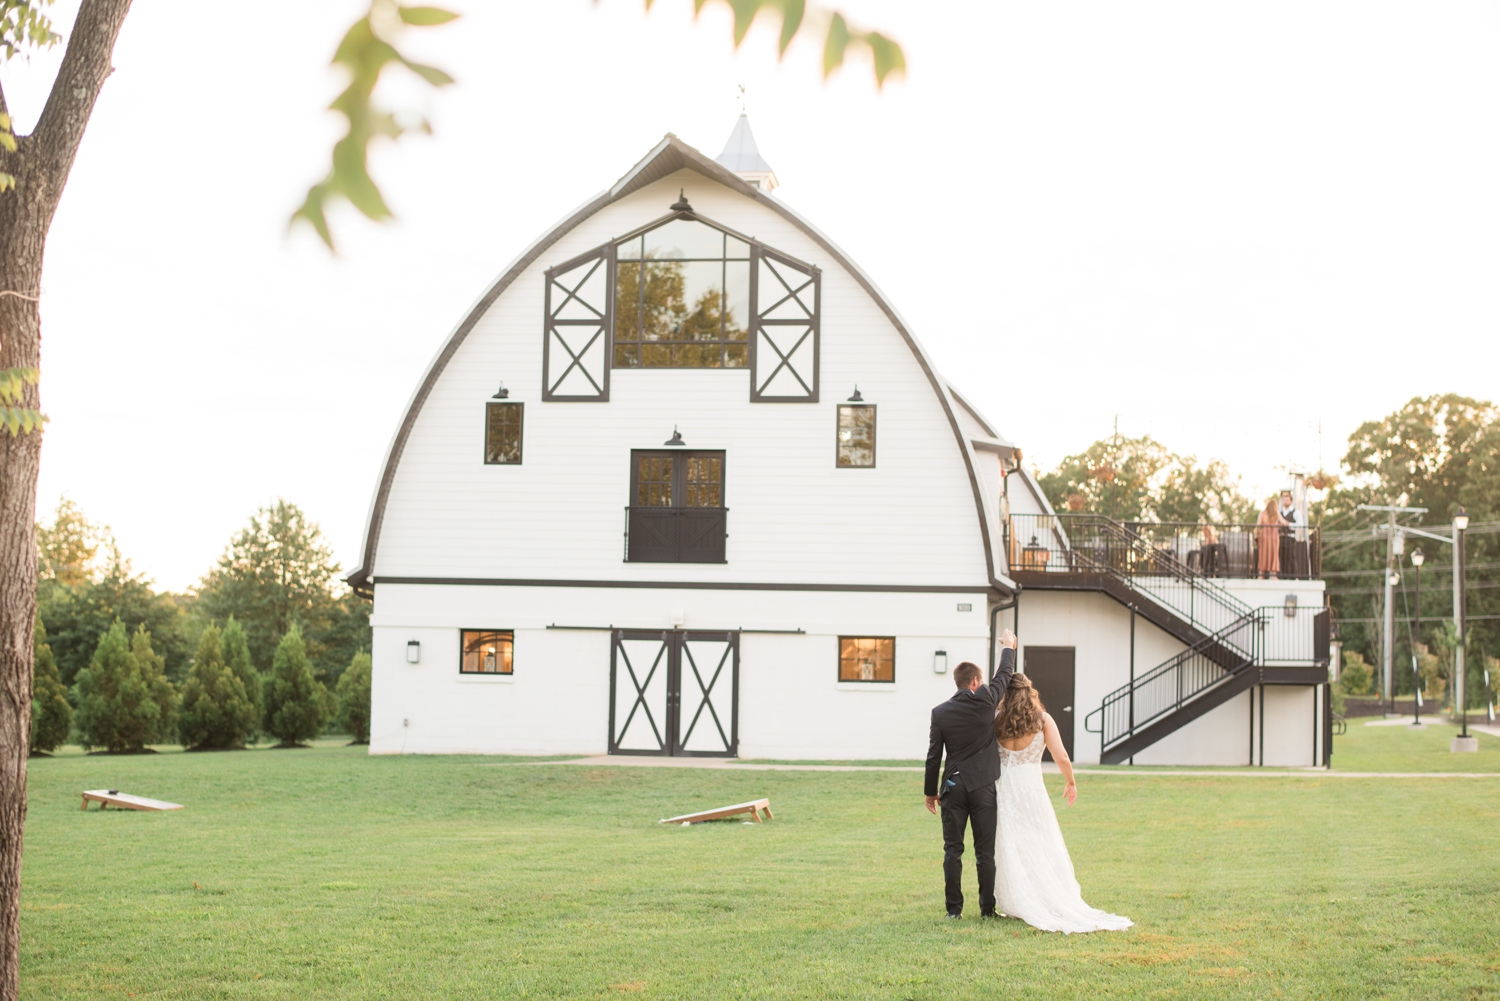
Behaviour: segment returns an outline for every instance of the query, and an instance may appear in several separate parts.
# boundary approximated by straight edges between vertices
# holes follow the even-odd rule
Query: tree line
[[[1409,537],[1392,610],[1397,625],[1393,645],[1395,694],[1410,695],[1420,683],[1424,698],[1438,704],[1451,695],[1453,654],[1462,641],[1466,652],[1468,709],[1485,708],[1500,680],[1500,512],[1500,410],[1493,403],[1452,393],[1413,398],[1396,411],[1360,425],[1350,437],[1337,474],[1319,470],[1309,476],[1309,522],[1319,528],[1327,599],[1350,673],[1344,689],[1358,695],[1379,683],[1387,540],[1371,531],[1385,516],[1358,510],[1361,504],[1427,508],[1427,514],[1404,516],[1397,522],[1445,535],[1454,514],[1463,507],[1472,519],[1466,543],[1466,634],[1460,641],[1452,622],[1452,546]],[[1150,437],[1129,438],[1115,434],[1067,457],[1037,480],[1056,511],[1088,511],[1126,522],[1251,523],[1266,500],[1247,497],[1227,464],[1178,454]],[[1426,552],[1419,606],[1410,554],[1418,543]]]
[[[31,753],[48,752],[67,742],[116,753],[139,752],[150,744],[180,743],[191,749],[241,748],[267,735],[288,746],[306,742],[336,724],[362,743],[368,740],[371,659],[368,603],[342,584],[338,565],[321,532],[296,505],[282,499],[257,511],[195,588],[183,593],[155,592],[149,579],[134,571],[106,527],[90,520],[65,497],[49,523],[37,525],[38,608],[34,645]]]

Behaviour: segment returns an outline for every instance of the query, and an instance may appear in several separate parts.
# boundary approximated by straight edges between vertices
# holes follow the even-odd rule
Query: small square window
[[[524,403],[490,402],[486,408],[485,464],[520,464],[522,460],[523,418]]]
[[[839,682],[894,682],[894,637],[840,637]]]
[[[462,630],[461,635],[461,647],[462,653],[460,674],[513,675],[513,630]]]
[[[836,465],[840,468],[873,468],[875,463],[876,406],[872,405],[857,405],[839,405],[837,409],[837,454]]]

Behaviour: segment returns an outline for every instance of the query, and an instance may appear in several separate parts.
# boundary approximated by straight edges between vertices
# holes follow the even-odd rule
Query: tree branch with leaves
[[[383,74],[392,69],[405,69],[434,87],[446,87],[455,81],[446,71],[411,60],[397,46],[407,29],[441,26],[457,19],[458,14],[435,7],[402,5],[394,0],[372,0],[369,10],[347,30],[331,62],[347,74],[350,82],[329,107],[345,119],[346,131],[333,148],[329,173],[311,188],[290,221],[310,224],[330,250],[336,249],[327,214],[329,204],[342,198],[372,221],[384,222],[393,216],[368,168],[371,145],[381,137],[395,140],[412,131],[431,133],[430,123],[420,115],[398,113],[378,101],[376,94]],[[906,69],[905,53],[896,41],[879,32],[855,28],[841,12],[808,5],[804,0],[694,0],[695,17],[711,2],[729,7],[733,15],[733,44],[737,50],[758,18],[779,19],[778,54],[782,57],[799,34],[810,31],[823,34],[822,72],[825,79],[842,67],[852,52],[862,50],[870,54],[877,88]],[[643,0],[648,11],[654,0]]]

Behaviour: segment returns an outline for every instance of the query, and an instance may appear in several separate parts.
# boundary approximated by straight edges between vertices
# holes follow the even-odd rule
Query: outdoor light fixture
[[[686,198],[684,189],[680,189],[679,200],[670,206],[670,210],[676,212],[692,212],[692,207]]]
[[[409,664],[418,664],[420,660],[420,642],[415,640],[410,640],[407,645],[406,659]]]
[[[933,663],[933,669],[935,674],[944,674],[947,670],[947,652],[944,650],[938,650],[934,652]]]
[[[1422,566],[1425,560],[1425,556],[1421,548],[1417,547],[1412,551],[1410,558],[1413,565],[1418,568]]]
[[[1284,604],[1284,615],[1289,618],[1295,618],[1297,613],[1298,601],[1298,595],[1294,593],[1285,595]]]
[[[504,387],[503,380],[499,385],[497,392],[492,397],[492,399],[501,400],[507,399],[509,395],[509,390]]]
[[[856,383],[853,393],[854,394],[849,397],[847,402],[856,403],[863,402],[863,398]]]
[[[1453,526],[1457,531],[1462,532],[1467,530],[1469,523],[1469,517],[1465,509],[1461,506],[1453,519]]]
[[[1392,571],[1389,575],[1389,582],[1392,587],[1398,586],[1400,583],[1400,576],[1398,572]]]
[[[664,442],[664,446],[679,447],[685,447],[685,443],[677,427],[674,424],[674,430],[670,439]]]

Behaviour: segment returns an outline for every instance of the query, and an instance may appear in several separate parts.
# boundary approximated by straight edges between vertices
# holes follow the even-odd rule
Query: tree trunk
[[[39,288],[47,233],[85,128],[105,79],[111,71],[111,53],[131,0],[84,0],[69,37],[63,63],[35,131],[18,139],[16,153],[0,151],[0,171],[16,176],[16,190],[0,194],[0,368],[40,368]],[[31,717],[33,637],[38,563],[35,545],[35,500],[42,434],[11,435],[0,429],[0,1001],[18,998],[20,880],[26,800],[26,773]],[[40,409],[39,387],[27,387],[25,406]],[[7,109],[0,91],[0,112]]]

